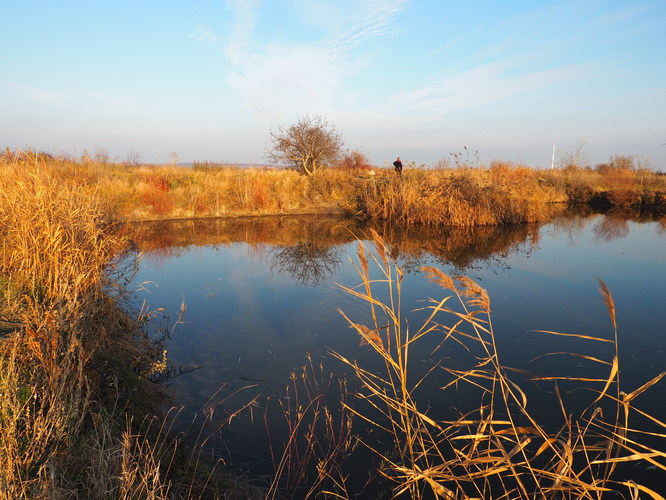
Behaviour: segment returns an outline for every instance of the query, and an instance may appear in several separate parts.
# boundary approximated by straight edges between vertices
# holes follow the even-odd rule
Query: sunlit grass
[[[385,220],[401,225],[442,225],[465,226],[513,224],[550,220],[551,204],[563,200],[556,190],[539,181],[532,170],[505,166],[495,166],[489,169],[405,170],[401,176],[386,176],[366,184],[360,197],[365,216],[371,219]]]
[[[127,293],[113,274],[121,271],[124,238],[108,229],[112,220],[218,217],[233,215],[341,211],[392,226],[499,225],[547,219],[551,202],[579,201],[601,196],[617,207],[663,203],[663,178],[631,170],[541,172],[499,163],[487,169],[405,170],[400,178],[385,170],[377,173],[331,170],[310,178],[285,170],[219,168],[199,171],[178,167],[125,166],[41,156],[28,152],[4,154],[0,159],[0,238],[0,491],[0,498],[101,496],[109,498],[206,497],[210,475],[201,480],[184,473],[185,485],[173,478],[176,442],[166,435],[166,421],[151,418],[158,393],[148,380],[152,372],[163,369],[162,347],[145,335],[145,313],[133,319],[121,305]],[[375,409],[371,415],[346,403],[337,429],[331,427],[334,413],[307,379],[292,380],[309,394],[304,407],[283,405],[292,443],[302,442],[302,431],[308,429],[307,458],[290,445],[276,454],[278,467],[269,494],[277,497],[283,481],[306,478],[310,466],[316,467],[315,483],[304,487],[313,494],[319,487],[338,497],[347,497],[344,472],[335,463],[353,451],[354,438],[348,423],[353,415],[390,436],[394,446],[389,450],[365,443],[380,459],[379,471],[395,485],[395,491],[418,499],[427,489],[444,498],[600,498],[605,492],[617,491],[661,497],[617,474],[617,464],[643,461],[663,472],[664,452],[650,443],[664,439],[664,423],[635,407],[635,399],[660,381],[662,373],[638,388],[624,388],[620,381],[621,365],[612,295],[602,283],[602,294],[612,319],[613,334],[606,339],[569,335],[583,342],[612,345],[616,352],[606,360],[593,353],[565,353],[585,359],[606,373],[578,379],[567,374],[534,374],[512,370],[502,363],[495,344],[489,298],[483,289],[467,278],[453,279],[430,267],[424,271],[450,295],[430,302],[427,321],[411,332],[403,319],[401,291],[402,270],[395,266],[383,240],[375,237],[375,255],[361,248],[358,267],[363,285],[346,291],[370,304],[371,323],[348,320],[365,344],[376,353],[386,369],[379,374],[340,356],[364,386],[358,395]],[[435,370],[451,377],[442,393],[466,386],[479,393],[479,402],[452,420],[429,414],[417,397],[417,388]],[[463,370],[436,363],[414,380],[411,353],[420,340],[434,336],[465,349],[469,366]],[[553,384],[556,406],[561,409],[558,427],[544,424],[532,411],[526,383]],[[580,384],[593,394],[584,408],[572,409],[558,387],[562,384]],[[380,272],[379,280],[370,279],[373,264]],[[323,438],[313,433],[323,427]]]
[[[124,258],[125,239],[111,229],[93,188],[79,171],[66,173],[57,166],[24,156],[1,164],[2,189],[0,193],[0,478],[0,499],[47,498],[200,498],[214,490],[207,485],[217,483],[210,468],[195,460],[196,467],[187,472],[180,443],[168,432],[169,419],[159,416],[158,407],[165,403],[160,389],[150,381],[164,369],[163,349],[158,338],[150,337],[146,322],[152,314],[141,308],[132,318],[125,283],[137,262]]]
[[[95,161],[89,158],[75,159],[19,151],[0,154],[0,166],[26,160],[37,164],[57,181],[95,195],[106,217],[124,220],[144,220],[278,214],[341,213],[403,225],[447,225],[464,226],[509,224],[543,221],[550,219],[553,204],[570,203],[595,203],[609,206],[658,209],[664,212],[666,178],[646,169],[636,169],[625,162],[620,165],[611,164],[595,170],[572,167],[554,170],[538,170],[495,160],[490,165],[460,166],[453,168],[425,168],[407,165],[401,177],[387,169],[361,169],[339,168],[324,169],[314,176],[304,176],[292,170],[260,167],[237,167],[220,165],[196,168],[177,166],[126,165]]]
[[[409,498],[437,497],[450,499],[469,498],[604,498],[613,491],[631,498],[663,498],[659,493],[617,470],[618,464],[649,463],[659,475],[666,471],[664,444],[666,425],[658,416],[649,415],[634,404],[637,397],[657,384],[666,374],[661,373],[639,387],[625,388],[620,379],[621,365],[615,306],[609,289],[600,281],[600,290],[611,320],[609,338],[544,331],[534,335],[564,336],[579,341],[581,352],[542,353],[546,356],[569,356],[589,362],[589,376],[580,378],[566,373],[542,374],[507,367],[500,356],[492,320],[490,299],[485,290],[466,276],[451,277],[432,267],[422,268],[430,280],[440,286],[448,295],[428,300],[426,320],[415,327],[407,324],[402,311],[402,271],[393,261],[383,241],[375,233],[373,253],[360,244],[357,269],[362,281],[359,287],[342,289],[368,304],[370,321],[358,322],[341,311],[364,345],[378,356],[384,367],[380,373],[341,355],[335,356],[353,370],[362,387],[356,396],[366,403],[364,411],[348,405],[348,410],[375,430],[373,439],[363,443],[377,455],[380,473],[393,482],[396,496],[406,492]],[[419,395],[419,387],[435,374],[445,374],[449,381],[443,384],[437,399],[453,401],[458,390],[479,397],[468,408],[457,408],[458,418],[433,413]],[[554,389],[552,405],[558,412],[545,419],[539,405],[530,402],[532,384]],[[428,354],[433,364],[424,370],[412,357],[422,342],[435,336],[437,348]],[[436,354],[452,344],[461,357],[452,366]],[[581,393],[575,405],[565,397],[562,386],[578,388]],[[602,344],[613,347],[607,360],[588,347]],[[380,445],[378,436],[387,436],[394,442],[390,448]]]

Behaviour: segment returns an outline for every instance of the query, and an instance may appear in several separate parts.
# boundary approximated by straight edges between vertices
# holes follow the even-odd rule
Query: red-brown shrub
[[[145,190],[142,195],[144,204],[152,207],[155,213],[162,215],[170,214],[174,207],[174,203],[170,196],[169,192],[160,187],[151,186]]]
[[[254,181],[253,192],[253,199],[255,208],[267,208],[269,204],[270,200],[270,196],[269,189],[265,182],[260,178],[256,177]]]
[[[162,191],[170,191],[170,185],[168,179],[163,175],[153,173],[146,177],[146,182],[151,186],[156,189]]]
[[[370,170],[374,168],[368,159],[361,152],[357,151],[352,151],[341,160],[339,167],[344,170]]]

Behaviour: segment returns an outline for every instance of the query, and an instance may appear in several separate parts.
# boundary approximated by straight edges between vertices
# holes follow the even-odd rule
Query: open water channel
[[[166,341],[170,374],[166,382],[180,410],[179,422],[198,422],[193,427],[210,433],[206,452],[261,476],[273,470],[266,428],[276,448],[285,435],[279,411],[264,412],[266,398],[284,406],[295,394],[287,391],[292,373],[299,373],[310,357],[316,370],[351,377],[350,369],[330,354],[336,352],[378,373],[383,366],[338,311],[357,321],[369,323],[369,305],[341,289],[340,284],[352,288],[361,282],[355,266],[359,244],[372,247],[367,238],[370,228],[345,218],[293,216],[142,223],[134,225],[131,235],[142,258],[134,283],[138,299],[153,308],[163,307],[172,326],[185,303],[185,313]],[[401,305],[404,319],[414,331],[425,317],[422,308],[428,298],[440,299],[452,293],[426,280],[420,266],[433,266],[450,275],[468,275],[488,291],[499,354],[503,364],[539,373],[557,371],[574,376],[606,377],[608,373],[587,359],[562,356],[537,357],[547,352],[578,352],[610,361],[614,353],[613,345],[539,333],[540,329],[612,339],[614,331],[596,279],[605,281],[615,301],[620,342],[621,379],[627,393],[666,370],[666,225],[659,221],[619,214],[570,214],[538,226],[421,229],[409,231],[389,226],[375,226],[403,273]],[[465,389],[443,398],[438,392],[445,379],[443,370],[435,370],[419,391],[420,402],[430,418],[446,418],[467,405]],[[455,367],[459,357],[455,347],[432,354],[440,339],[426,339],[411,355],[415,372],[426,372],[435,362]],[[663,381],[635,402],[662,420],[666,409]],[[537,413],[551,411],[544,401],[553,395],[542,387],[529,397]],[[257,404],[228,423],[228,416],[258,395]],[[588,398],[584,391],[570,390],[567,399]],[[386,299],[380,283],[377,294]]]

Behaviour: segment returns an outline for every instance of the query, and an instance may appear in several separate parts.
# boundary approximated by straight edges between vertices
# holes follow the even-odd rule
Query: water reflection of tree
[[[581,215],[568,213],[552,221],[551,224],[557,231],[567,235],[569,242],[573,243],[575,235],[583,231],[590,219],[590,215]]]
[[[597,240],[607,242],[617,239],[625,238],[629,233],[628,220],[625,214],[618,213],[608,213],[594,226],[593,231]]]
[[[370,227],[377,231],[406,270],[419,268],[428,259],[454,266],[463,272],[480,265],[502,268],[506,265],[506,256],[517,251],[528,252],[539,243],[539,225],[515,225],[472,227],[429,227],[407,228],[381,223],[365,223],[349,218],[313,216],[287,216],[283,217],[269,217],[179,221],[133,224],[127,228],[128,234],[136,243],[136,248],[148,258],[163,259],[176,256],[190,246],[224,246],[243,241],[254,251],[277,247],[268,253],[275,271],[288,273],[303,284],[315,284],[329,277],[339,265],[339,253],[335,248],[353,242],[357,237],[364,239]],[[659,218],[650,219],[641,213],[608,213],[604,215],[572,211],[552,221],[553,227],[572,235],[583,230],[591,223],[596,225],[594,232],[598,238],[606,241],[627,235],[627,220],[639,222],[656,222]]]
[[[319,245],[311,241],[307,240],[291,246],[276,247],[269,252],[269,261],[271,265],[271,271],[289,274],[301,285],[310,286],[318,285],[333,275],[340,265],[341,261],[340,250],[334,246]]]
[[[419,268],[427,258],[466,270],[482,262],[501,268],[507,255],[517,250],[519,246],[528,242],[533,245],[538,242],[538,225],[470,227],[429,227],[407,228],[386,224],[365,224],[354,219],[334,217],[291,216],[287,217],[271,217],[175,221],[134,224],[127,229],[137,248],[149,258],[165,259],[183,252],[187,247],[204,245],[223,246],[238,242],[247,243],[251,249],[278,247],[268,253],[275,271],[288,273],[303,284],[314,284],[328,278],[340,263],[339,251],[333,249],[354,241],[358,237],[363,239],[369,228],[375,229],[390,247],[394,257],[400,258],[406,270]]]

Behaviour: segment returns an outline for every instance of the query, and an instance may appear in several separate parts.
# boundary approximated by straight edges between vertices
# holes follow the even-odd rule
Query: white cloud
[[[216,46],[218,42],[218,35],[214,33],[214,31],[202,25],[197,25],[194,29],[190,34],[189,37],[194,40],[197,45],[202,47],[211,46]]]
[[[323,112],[330,102],[335,91],[337,75],[328,73],[335,67],[341,68],[342,64],[334,53],[314,47],[282,47],[274,46],[265,49],[260,53],[248,55],[236,71],[232,71],[228,78],[228,82],[239,91],[248,104],[261,115],[265,115],[272,120],[278,120],[293,111],[297,113],[314,112]]]
[[[234,64],[240,64],[249,49],[253,40],[253,32],[260,14],[260,2],[253,0],[227,0],[227,6],[234,12],[235,18],[230,36],[223,41],[225,56]]]
[[[408,4],[410,0],[392,0],[394,1],[366,2],[352,2],[357,9],[347,9],[343,7],[338,18],[339,35],[334,36],[332,40],[326,42],[325,45],[331,48],[349,50],[371,39],[386,36],[390,33],[392,22],[396,14]]]
[[[236,17],[229,38],[224,41],[224,53],[228,61],[234,65],[228,77],[228,83],[238,91],[248,105],[260,115],[274,121],[296,114],[311,113],[326,113],[338,102],[339,94],[344,79],[355,70],[355,61],[353,51],[369,40],[388,34],[393,16],[410,0],[403,0],[362,2],[357,0],[338,3],[307,2],[308,7],[304,10],[305,21],[318,24],[325,23],[327,27],[320,40],[299,44],[280,44],[269,40],[262,44],[254,31],[261,9],[257,2],[228,2]]]
[[[415,90],[400,93],[391,98],[391,105],[401,112],[436,114],[443,114],[453,110],[480,106],[500,101],[508,97],[583,78],[589,74],[590,67],[580,65],[570,65],[532,72],[512,73],[510,66],[503,61],[478,66],[469,70],[444,78],[440,83]]]

